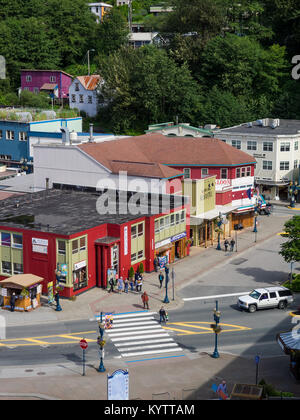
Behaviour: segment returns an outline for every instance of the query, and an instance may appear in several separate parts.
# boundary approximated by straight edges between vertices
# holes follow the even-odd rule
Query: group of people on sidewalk
[[[235,241],[234,239],[231,239],[230,243],[227,239],[224,242],[225,253],[226,252],[228,251],[229,244],[230,246],[230,252],[233,252],[234,251]]]
[[[121,292],[128,293],[129,291],[129,285],[130,287],[130,291],[142,292],[143,279],[143,275],[138,272],[135,273],[135,277],[134,279],[129,281],[126,277],[124,280],[122,276],[116,281],[112,278],[109,279],[109,284],[110,288],[108,291],[109,293],[114,292],[114,289],[116,285],[117,292],[120,294]]]

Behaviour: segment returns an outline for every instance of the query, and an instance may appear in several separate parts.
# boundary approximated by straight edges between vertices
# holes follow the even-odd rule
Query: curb
[[[58,398],[52,397],[42,394],[33,394],[27,393],[29,394],[17,393],[0,393],[0,399],[1,397],[12,398],[17,398],[21,399],[26,398],[35,398],[41,400],[61,400]]]

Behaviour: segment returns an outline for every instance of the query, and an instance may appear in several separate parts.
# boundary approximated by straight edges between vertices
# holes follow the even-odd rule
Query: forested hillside
[[[180,120],[197,125],[212,123],[226,126],[264,117],[300,118],[300,81],[292,79],[292,57],[300,54],[300,0],[172,0],[163,3],[173,7],[173,12],[164,14],[157,18],[149,15],[149,7],[163,2],[145,0],[133,1],[133,19],[144,22],[160,33],[160,43],[156,46],[145,47],[138,50],[128,48],[127,6],[115,7],[106,15],[103,23],[98,25],[85,0],[0,0],[0,54],[6,57],[8,81],[0,83],[0,102],[13,97],[20,83],[20,68],[58,68],[77,74],[86,72],[85,59],[87,50],[96,49],[92,56],[92,70],[100,72],[106,81],[103,97],[110,98],[109,107],[101,112],[98,119],[113,131],[122,133],[143,131],[148,124],[174,120],[177,115]]]

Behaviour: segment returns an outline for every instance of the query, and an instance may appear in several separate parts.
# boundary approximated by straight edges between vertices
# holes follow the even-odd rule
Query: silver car
[[[240,309],[244,310],[248,310],[250,313],[254,313],[257,309],[274,308],[285,309],[288,305],[294,301],[293,293],[288,289],[284,287],[272,287],[268,288],[262,288],[256,289],[249,293],[250,294],[239,297],[238,301],[238,305]]]

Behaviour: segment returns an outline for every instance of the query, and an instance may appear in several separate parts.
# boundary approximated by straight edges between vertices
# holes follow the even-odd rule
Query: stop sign
[[[86,340],[84,339],[82,339],[79,344],[80,344],[80,347],[84,350],[86,350],[88,348],[88,344]]]

